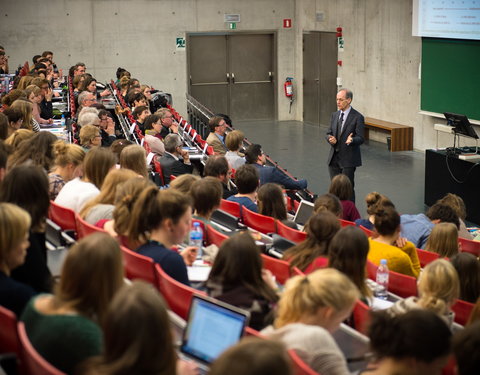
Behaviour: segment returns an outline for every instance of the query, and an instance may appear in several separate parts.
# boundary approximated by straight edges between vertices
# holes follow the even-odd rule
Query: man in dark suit
[[[328,158],[329,171],[331,179],[338,174],[344,174],[348,176],[354,189],[354,175],[356,168],[362,165],[361,159],[360,146],[364,141],[364,116],[350,106],[353,98],[353,93],[348,89],[341,89],[337,94],[336,99],[338,111],[333,113],[331,117],[330,125],[327,132],[326,138],[331,146],[330,152]],[[355,201],[355,193],[353,189],[352,201]]]
[[[164,139],[165,153],[159,160],[161,165],[165,185],[166,184],[170,184],[170,175],[178,176],[184,174],[192,173],[193,167],[190,162],[188,151],[182,149],[182,140],[178,134],[170,134]]]
[[[246,163],[251,164],[258,169],[260,177],[260,185],[271,182],[281,185],[286,189],[297,190],[305,189],[307,186],[307,182],[305,179],[295,180],[291,178],[279,170],[277,167],[265,166],[266,161],[266,157],[261,148],[261,145],[257,144],[252,144],[247,147],[245,153]]]

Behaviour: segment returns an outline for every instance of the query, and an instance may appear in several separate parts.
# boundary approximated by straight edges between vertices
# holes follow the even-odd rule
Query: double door
[[[274,34],[236,34],[232,35],[190,34],[187,45],[188,51],[189,93],[213,112],[227,114],[234,120],[273,120],[275,116],[275,105]]]

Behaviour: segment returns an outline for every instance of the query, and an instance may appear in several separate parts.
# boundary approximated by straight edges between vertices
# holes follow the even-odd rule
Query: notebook
[[[187,322],[183,335],[180,351],[182,355],[197,362],[203,369],[210,364],[223,352],[228,348],[238,342],[242,336],[245,328],[248,324],[250,316],[249,312],[221,302],[208,297],[194,295],[192,299]]]
[[[314,209],[314,204],[310,202],[305,200],[301,200],[298,208],[295,215],[294,220],[295,223],[303,227],[313,213]]]

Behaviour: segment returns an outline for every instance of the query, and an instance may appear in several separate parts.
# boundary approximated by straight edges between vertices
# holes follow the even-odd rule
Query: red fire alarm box
[[[283,19],[283,27],[286,28],[291,28],[292,26],[292,20],[290,19]]]

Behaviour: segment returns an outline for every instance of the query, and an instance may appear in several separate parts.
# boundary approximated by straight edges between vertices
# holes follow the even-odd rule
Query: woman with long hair
[[[297,267],[305,273],[309,273],[318,268],[326,267],[330,243],[334,236],[339,231],[341,226],[337,217],[330,212],[321,212],[312,216],[307,222],[304,229],[307,235],[305,240],[289,249],[285,252],[283,258],[288,261],[292,267]]]
[[[275,289],[276,285],[270,272],[262,269],[263,263],[259,250],[251,236],[247,233],[238,233],[223,242],[214,261],[209,277],[205,284],[208,295],[251,312],[250,327],[259,330],[272,323],[273,319],[273,308],[278,299]]]
[[[43,168],[47,173],[50,169],[54,160],[53,145],[58,139],[55,135],[49,132],[39,132],[26,142],[22,142],[14,152],[8,159],[8,169],[9,169],[22,164],[34,165]]]
[[[129,169],[135,172],[139,175],[146,178],[148,177],[148,171],[146,157],[146,153],[144,148],[138,145],[131,145],[124,148],[120,154],[119,164],[121,168]]]
[[[104,323],[107,309],[113,297],[122,285],[124,276],[121,252],[118,243],[108,235],[100,233],[94,233],[82,239],[69,249],[68,254],[63,265],[60,280],[53,295],[41,295],[31,300],[24,312],[21,319],[25,324],[26,331],[32,344],[42,357],[61,371],[72,374],[78,364],[87,358],[100,354],[102,338],[100,325]]]
[[[287,208],[285,200],[285,196],[283,191],[279,184],[271,183],[266,183],[259,188],[257,194],[257,204],[259,213],[263,215],[272,217],[293,228],[296,229],[296,224],[288,219],[287,212]]]
[[[473,254],[462,252],[452,257],[450,260],[457,272],[459,278],[460,288],[460,299],[474,304],[480,296],[480,261]]]
[[[426,251],[435,252],[441,257],[447,257],[449,258],[457,254],[459,250],[458,233],[458,229],[454,224],[445,222],[446,223],[439,223],[434,226],[428,238],[425,248]]]
[[[288,280],[278,305],[277,317],[272,325],[260,332],[270,339],[282,341],[288,349],[292,349],[315,371],[323,375],[345,375],[349,374],[345,358],[331,334],[338,329],[340,323],[349,317],[359,296],[358,290],[348,277],[334,269],[329,268],[315,271],[309,275],[301,276],[296,276]]]
[[[314,203],[314,213],[318,213],[328,211],[332,213],[337,217],[341,219],[343,216],[343,210],[342,205],[338,197],[332,194],[328,193],[323,195],[322,195],[317,198]]]
[[[340,200],[342,205],[343,211],[343,220],[351,221],[353,222],[361,217],[353,201],[351,201],[353,194],[353,188],[352,184],[350,180],[345,174],[340,174],[333,177],[329,189],[329,193],[337,196]]]

